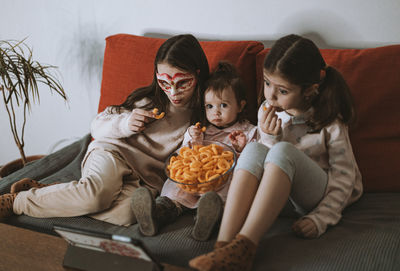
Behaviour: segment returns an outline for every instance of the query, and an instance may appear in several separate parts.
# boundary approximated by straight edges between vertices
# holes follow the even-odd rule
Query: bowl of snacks
[[[227,183],[231,175],[236,164],[237,157],[233,148],[226,144],[216,141],[203,140],[202,144],[193,144],[190,146],[183,146],[169,156],[166,162],[165,170],[169,179],[177,184],[180,188],[189,193],[196,195],[200,195],[210,191],[217,191],[223,188]]]

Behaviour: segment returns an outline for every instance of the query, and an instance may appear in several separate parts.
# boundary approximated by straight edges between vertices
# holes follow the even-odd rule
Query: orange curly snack
[[[172,156],[167,167],[171,179],[177,182],[179,187],[188,192],[193,193],[204,193],[213,190],[218,190],[227,180],[229,176],[224,174],[231,168],[234,162],[234,154],[230,151],[224,150],[222,146],[215,144],[211,144],[206,146],[202,145],[195,145],[191,148],[187,147],[182,147],[177,156]],[[223,177],[217,178],[223,175]]]
[[[158,114],[158,110],[159,112],[158,108],[154,108],[152,112],[157,115],[155,117],[156,119],[160,119],[164,117],[165,116],[165,112],[160,112],[162,113]]]
[[[198,122],[194,125],[198,128],[202,127],[201,126],[201,123],[199,122]],[[205,132],[206,131],[206,127],[204,125],[201,129],[202,132]]]

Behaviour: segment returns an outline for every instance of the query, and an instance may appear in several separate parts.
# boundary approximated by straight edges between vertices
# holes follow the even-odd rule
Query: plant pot
[[[24,165],[23,164],[22,159],[16,159],[16,160],[9,162],[1,167],[0,170],[0,177],[5,177],[18,170],[22,168],[23,168]],[[32,155],[34,156],[30,156],[26,157],[27,161],[27,163],[40,159],[46,155]]]

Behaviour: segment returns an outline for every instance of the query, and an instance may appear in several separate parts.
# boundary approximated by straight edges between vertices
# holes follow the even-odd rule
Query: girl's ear
[[[316,84],[311,85],[310,87],[305,90],[304,95],[305,98],[309,98],[313,96],[316,96],[318,93],[319,84],[316,83]]]
[[[240,108],[239,112],[242,112],[246,104],[246,101],[245,100],[241,100],[240,104]]]

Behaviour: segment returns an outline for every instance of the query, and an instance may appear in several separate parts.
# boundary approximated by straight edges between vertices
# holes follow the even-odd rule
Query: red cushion
[[[355,100],[358,117],[358,124],[350,133],[353,149],[362,174],[365,191],[372,192],[400,192],[400,167],[399,163],[400,147],[400,111],[398,107],[400,99],[400,45],[364,49],[322,49],[321,51],[328,65],[335,67],[342,73],[350,87]],[[268,49],[264,49],[257,57],[257,68],[262,71],[263,61]],[[262,78],[262,73],[258,72],[258,86]]]
[[[157,50],[166,39],[153,38],[124,34],[118,34],[106,38],[106,46],[104,58],[101,91],[101,95],[99,105],[99,112],[109,105],[118,104],[122,103],[131,92],[137,88],[149,85],[153,77],[153,63]],[[248,107],[252,122],[256,122],[256,118],[257,105],[256,100],[256,56],[263,48],[262,43],[254,41],[202,41],[201,44],[207,56],[211,70],[215,67],[219,60],[224,60],[229,61],[237,67],[240,74],[245,82],[248,89]]]

